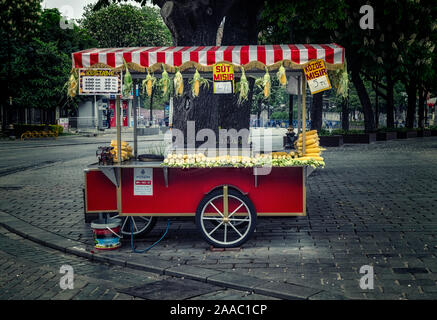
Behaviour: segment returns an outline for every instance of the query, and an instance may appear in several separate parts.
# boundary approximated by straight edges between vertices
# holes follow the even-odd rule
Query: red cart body
[[[135,195],[135,186],[139,183],[134,176],[134,170],[141,170],[142,166],[137,167],[113,168],[121,173],[119,188],[98,168],[87,169],[85,173],[85,213],[116,212],[122,216],[158,216],[162,217],[179,216],[195,216],[197,208],[203,197],[214,190],[225,185],[240,192],[248,197],[254,205],[258,216],[306,216],[306,190],[305,185],[306,167],[273,167],[269,175],[254,175],[254,168],[192,168],[188,169],[176,168],[150,167],[146,168],[152,173],[151,179],[143,183],[148,184],[148,195]]]

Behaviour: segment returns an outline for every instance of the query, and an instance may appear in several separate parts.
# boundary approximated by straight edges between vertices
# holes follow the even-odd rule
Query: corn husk
[[[178,69],[173,80],[174,82],[175,96],[180,97],[183,95],[183,79],[182,75]]]
[[[208,80],[201,77],[197,69],[196,70],[196,71],[193,77],[193,78],[190,82],[190,83],[192,87],[192,95],[194,98],[198,97],[200,91],[200,87],[203,86],[205,86],[209,88],[209,84]]]
[[[132,77],[129,71],[127,64],[125,60],[123,60],[125,68],[125,74],[123,80],[123,88],[122,92],[123,96],[129,96],[133,89],[133,82]]]
[[[265,68],[266,72],[263,78],[260,78],[255,81],[255,83],[259,88],[263,90],[265,100],[266,99],[270,97],[271,89],[271,80],[267,67]]]
[[[282,87],[286,87],[287,83],[287,80],[285,68],[284,68],[282,64],[281,66],[276,74],[277,78],[279,82]]]
[[[242,66],[241,69],[242,73],[239,84],[237,86],[237,91],[239,91],[238,104],[240,104],[244,101],[246,101],[248,100],[249,88],[249,83],[246,77],[244,68]]]
[[[342,69],[340,69],[330,72],[329,77],[333,86],[336,90],[337,95],[338,95],[344,98],[347,98],[349,93],[348,91],[349,83],[349,77],[348,75],[346,63],[345,62],[345,67]]]
[[[171,81],[167,72],[165,69],[164,64],[163,66],[163,70],[161,78],[159,81],[159,86],[161,87],[162,91],[162,95],[164,96],[169,92],[170,84],[171,86]]]
[[[76,96],[78,87],[78,77],[76,69],[72,69],[70,73],[70,76],[68,81],[66,82],[65,87],[67,87],[67,93],[68,97],[73,98]]]
[[[143,80],[142,84],[143,92],[143,96],[146,92],[147,94],[147,95],[149,98],[152,94],[154,84],[155,86],[156,79],[154,76],[150,75],[149,70],[147,70],[147,75],[145,79]]]

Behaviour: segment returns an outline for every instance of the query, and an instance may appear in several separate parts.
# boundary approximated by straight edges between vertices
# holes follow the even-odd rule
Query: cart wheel
[[[214,247],[226,248],[237,247],[246,242],[250,237],[254,231],[256,224],[256,213],[255,208],[249,198],[241,193],[233,189],[228,189],[226,185],[224,188],[214,190],[203,198],[198,207],[196,213],[196,224],[205,240]]]
[[[118,215],[112,218],[119,217],[122,221],[121,228],[121,232],[123,236],[131,236],[131,225],[132,223],[133,236],[138,237],[146,234],[151,231],[157,222],[157,218],[153,217],[139,216],[134,217],[130,216],[118,216]]]

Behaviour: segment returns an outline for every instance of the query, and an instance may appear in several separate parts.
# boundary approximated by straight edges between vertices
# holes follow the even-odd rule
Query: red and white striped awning
[[[256,61],[268,66],[283,61],[288,61],[297,66],[303,65],[309,61],[316,59],[323,59],[328,67],[334,65],[343,65],[345,52],[344,48],[336,44],[292,44],[288,45],[257,45],[235,46],[156,47],[114,48],[96,48],[80,51],[72,54],[74,68],[86,68],[98,65],[116,68],[123,66],[123,59],[128,63],[132,63],[142,68],[148,68],[157,64],[165,64],[174,67],[179,67],[188,62],[194,63],[203,66],[210,66],[216,63],[225,61],[231,63],[236,66],[243,66]]]

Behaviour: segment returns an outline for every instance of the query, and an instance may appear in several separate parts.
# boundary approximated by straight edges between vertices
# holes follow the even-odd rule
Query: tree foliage
[[[92,4],[88,5],[85,9],[84,16],[80,23],[81,27],[89,31],[91,35],[98,43],[99,47],[107,48],[118,47],[160,46],[171,45],[171,35],[168,29],[163,22],[158,9],[146,6],[141,8],[128,4],[114,4],[95,10]]]

